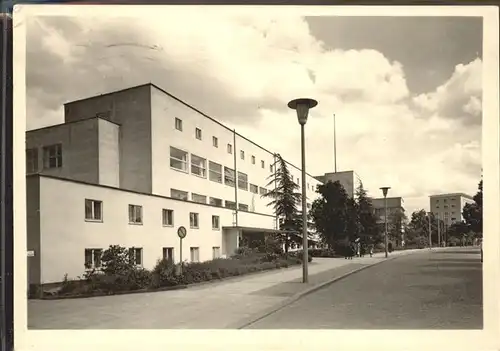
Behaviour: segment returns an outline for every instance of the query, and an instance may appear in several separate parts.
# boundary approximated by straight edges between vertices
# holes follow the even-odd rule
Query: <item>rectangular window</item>
[[[195,202],[205,204],[207,203],[207,196],[202,195],[194,193],[192,193],[191,198],[192,196],[192,201]]]
[[[259,194],[261,195],[265,195],[267,193],[267,189],[263,188],[264,187],[259,187]]]
[[[206,159],[193,154],[191,154],[191,173],[200,177],[206,178]]]
[[[250,210],[249,209],[249,206],[245,204],[239,203],[238,206],[239,210],[246,211]]]
[[[245,154],[243,150],[240,150],[240,157],[243,161],[245,158]]]
[[[297,178],[296,184],[300,184],[300,180],[301,179]]]
[[[170,167],[187,173],[188,171],[188,153],[185,151],[172,147],[170,147]]]
[[[55,145],[50,145],[43,148],[43,165],[44,169],[59,168],[61,168],[63,163],[62,156],[62,144],[53,144]]]
[[[143,222],[142,210],[142,206],[136,205],[130,205],[128,206],[129,210],[129,223],[132,224],[142,224]]]
[[[261,168],[265,169],[263,168],[265,168],[265,164],[264,160],[261,160]]]
[[[229,209],[236,209],[236,203],[232,201],[226,200],[225,203],[225,207]]]
[[[88,221],[102,221],[102,201],[89,199],[85,199],[85,219]]]
[[[182,200],[187,201],[188,199],[188,192],[180,190],[175,189],[171,189],[171,197],[173,198]]]
[[[251,158],[251,163],[254,164],[255,164],[256,160],[255,156],[252,155]]]
[[[190,247],[190,256],[191,262],[199,262],[199,247]]]
[[[227,167],[224,167],[224,184],[229,186],[234,187],[235,185],[235,172],[234,170]]]
[[[142,266],[143,262],[143,249],[141,248],[130,248],[129,251],[129,257],[131,264],[139,266]]]
[[[230,154],[232,154],[232,145],[231,144],[227,144],[227,152]]]
[[[183,124],[181,119],[177,118],[175,118],[175,129],[181,131],[183,130]]]
[[[248,190],[248,178],[247,174],[240,172],[238,172],[238,188],[241,189],[249,191]]]
[[[211,161],[209,161],[209,180],[219,183],[222,183],[222,165]]]
[[[273,165],[270,165],[269,168],[269,169],[272,174],[273,170]]]
[[[196,128],[195,131],[195,135],[196,139],[201,140],[202,140],[202,130],[198,128]]]
[[[37,147],[32,149],[27,149],[26,152],[26,173],[28,174],[37,173],[38,171],[38,151]]]
[[[220,220],[219,216],[213,215],[212,218],[212,229],[216,229],[219,230],[220,228]]]
[[[212,254],[213,259],[217,259],[220,258],[220,247],[214,247],[212,248],[213,256]]]
[[[162,258],[170,263],[173,263],[174,261],[174,248],[172,247],[163,247],[162,252]]]
[[[258,186],[254,185],[255,184],[250,184],[250,192],[255,193],[253,194],[258,194],[259,190],[258,192]]]
[[[198,213],[190,212],[190,228],[194,229],[198,229],[199,227],[199,215]]]
[[[171,209],[162,209],[162,222],[163,226],[173,226],[174,224],[174,211]]]
[[[218,138],[214,136],[213,136],[212,140],[213,142],[213,146],[217,148],[218,148]]]
[[[103,251],[102,249],[88,248],[87,247],[84,251],[84,260],[85,260],[84,264],[86,269],[97,269],[101,267],[101,259]]]
[[[209,204],[214,206],[221,207],[223,206],[222,201],[222,199],[210,197],[209,200]]]

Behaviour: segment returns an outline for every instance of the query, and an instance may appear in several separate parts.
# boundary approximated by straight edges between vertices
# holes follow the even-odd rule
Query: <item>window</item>
[[[34,148],[32,149],[27,149],[26,152],[26,174],[30,174],[38,172],[38,149]]]
[[[222,199],[210,197],[209,200],[209,204],[214,206],[221,207],[223,206],[222,201]]]
[[[217,148],[218,148],[218,138],[214,136],[213,136],[212,140],[213,142],[213,146]]]
[[[192,201],[195,202],[205,204],[207,203],[207,198],[206,196],[194,193],[192,193]]]
[[[448,205],[444,205],[444,208],[448,208]]]
[[[436,206],[436,208],[439,208],[439,206]]]
[[[239,203],[238,206],[239,210],[246,211],[250,210],[249,209],[249,206],[245,204]]]
[[[225,167],[224,168],[224,184],[229,186],[234,187],[235,185],[235,171],[232,169]]]
[[[141,224],[143,223],[142,212],[142,206],[136,205],[132,205],[130,203],[128,207],[129,211],[129,223],[132,224]]]
[[[254,164],[255,164],[256,160],[255,156],[252,155],[251,158],[251,163]]]
[[[102,201],[87,199],[85,199],[85,219],[88,221],[102,221]]]
[[[193,154],[191,154],[191,173],[200,177],[206,178],[206,159],[200,157]]]
[[[162,256],[163,260],[165,260],[170,263],[173,263],[174,261],[174,248],[172,247],[164,247],[162,250]]]
[[[57,144],[53,145],[47,146],[43,148],[43,166],[45,169],[56,168],[61,168],[62,166],[62,145],[60,144]]]
[[[225,203],[225,207],[231,209],[236,209],[236,203],[232,201],[226,200]]]
[[[130,261],[133,265],[137,265],[139,266],[143,264],[142,259],[143,248],[130,248],[129,251],[129,257]]]
[[[170,147],[170,167],[187,173],[188,171],[187,163],[188,159],[188,153],[185,151],[172,147]]]
[[[222,183],[222,165],[216,163],[211,161],[209,161],[209,180],[219,183]]]
[[[454,205],[453,203],[451,206],[452,208],[456,206]]]
[[[296,184],[299,184],[300,183],[300,179],[298,178],[297,177]]]
[[[232,145],[231,144],[227,144],[227,152],[230,154],[232,154]]]
[[[190,228],[194,229],[198,229],[199,227],[199,215],[198,213],[190,212]]]
[[[219,216],[213,215],[212,218],[212,229],[216,229],[219,230],[220,228],[220,221]]]
[[[170,209],[162,209],[162,222],[163,226],[173,226],[174,224],[174,211]]]
[[[183,130],[183,124],[181,119],[177,118],[175,118],[175,129],[181,131]]]
[[[265,164],[264,160],[261,160],[261,168],[265,168]]]
[[[456,221],[456,218],[451,218],[452,221]]]
[[[258,194],[259,190],[258,192],[258,186],[254,185],[255,184],[250,184],[250,191],[255,194]]]
[[[196,139],[201,140],[202,140],[202,130],[198,128],[196,128],[195,131],[195,135]]]
[[[445,202],[447,202],[447,199],[442,200]]]
[[[309,183],[307,183],[307,189],[309,189]]]
[[[243,150],[240,150],[240,157],[243,161],[245,158],[245,154]]]
[[[213,247],[212,250],[213,255],[212,253],[212,255],[213,259],[217,259],[220,258],[220,247]]]
[[[190,256],[191,262],[199,262],[199,247],[190,247]]]
[[[259,194],[261,195],[265,195],[267,193],[267,189],[263,188],[264,187],[259,187]]]
[[[238,188],[249,191],[248,190],[248,178],[247,174],[240,172],[238,172]]]
[[[101,259],[103,251],[102,249],[95,249],[86,248],[84,251],[84,260],[85,260],[84,264],[86,269],[97,269],[101,267]]]
[[[269,168],[269,169],[272,174],[273,170],[273,165],[270,165]]]
[[[171,197],[173,198],[182,200],[187,201],[188,199],[188,192],[180,190],[175,189],[171,189]]]

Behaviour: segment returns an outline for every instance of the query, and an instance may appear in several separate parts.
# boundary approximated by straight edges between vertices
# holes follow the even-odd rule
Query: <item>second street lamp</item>
[[[302,165],[301,169],[302,181],[302,222],[303,250],[303,283],[308,283],[308,242],[307,219],[307,207],[306,188],[305,143],[305,137],[304,128],[307,121],[309,110],[318,104],[316,100],[305,98],[301,98],[299,99],[294,99],[287,104],[289,108],[296,110],[298,121],[301,127],[301,151]]]
[[[389,257],[388,256],[388,231],[387,212],[387,194],[390,187],[381,187],[380,189],[382,190],[384,198],[384,213],[385,221],[384,219],[385,225],[385,236],[384,240],[385,250],[385,258]]]

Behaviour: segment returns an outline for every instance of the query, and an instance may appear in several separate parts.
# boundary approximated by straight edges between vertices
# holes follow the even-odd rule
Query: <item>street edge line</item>
[[[331,279],[321,283],[319,283],[303,291],[298,293],[287,299],[273,306],[240,321],[230,326],[226,329],[242,329],[278,311],[300,299],[324,287],[347,277],[353,274],[363,270],[391,260],[392,260],[405,255],[397,255],[399,256],[390,257],[374,263],[357,268],[340,276]]]

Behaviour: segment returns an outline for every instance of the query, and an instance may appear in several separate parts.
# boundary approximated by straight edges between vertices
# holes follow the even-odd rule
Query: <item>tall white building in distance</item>
[[[129,248],[137,264],[151,269],[161,257],[178,262],[182,259],[177,231],[180,226],[187,228],[187,236],[183,241],[182,261],[202,261],[233,254],[245,233],[264,233],[277,231],[276,219],[268,199],[260,197],[269,191],[269,177],[274,174],[275,154],[152,84],[147,84],[127,89],[68,103],[64,107],[64,123],[26,132],[27,210],[27,249],[33,253],[28,259],[29,284],[59,283],[67,273],[70,279],[83,275],[86,266],[99,266],[99,254],[111,245],[119,245]],[[306,182],[309,209],[316,196],[315,190],[319,181],[308,174]],[[300,186],[301,173],[299,168],[289,165],[290,172]]]
[[[469,203],[475,203],[472,197],[466,194],[462,193],[452,193],[448,194],[430,195],[430,210],[435,216],[439,218],[443,221],[445,225],[449,226],[456,222],[461,222],[463,218],[462,212],[465,205]]]

